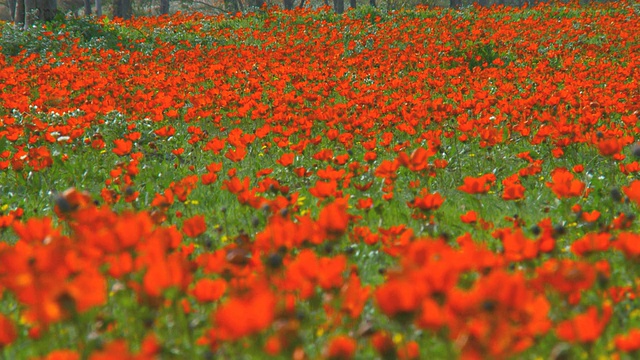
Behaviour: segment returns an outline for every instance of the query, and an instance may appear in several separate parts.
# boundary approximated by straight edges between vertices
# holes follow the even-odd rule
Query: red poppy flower
[[[399,360],[413,360],[420,359],[420,347],[416,341],[410,341],[405,344],[400,345],[397,351],[397,356]]]
[[[106,256],[105,261],[109,266],[108,270],[108,274],[114,278],[119,279],[123,277],[123,276],[132,272],[134,267],[133,260],[130,252],[124,252],[119,254],[113,254]]]
[[[373,199],[372,199],[368,197],[359,199],[356,206],[358,209],[367,210],[371,209],[373,206]]]
[[[525,188],[521,185],[520,180],[518,174],[514,174],[503,180],[502,183],[504,187],[503,192],[502,198],[505,200],[518,200],[524,198],[524,194]]]
[[[116,147],[112,150],[116,155],[123,156],[129,154],[131,151],[134,143],[129,140],[121,139],[115,139],[113,142]]]
[[[247,154],[246,147],[242,146],[240,146],[233,149],[228,150],[226,154],[225,153],[225,157],[234,162],[238,162],[244,159]]]
[[[428,329],[436,331],[442,327],[446,322],[447,317],[445,311],[442,307],[438,305],[436,301],[431,298],[425,298],[422,302],[420,314],[416,321],[418,326],[423,329]]]
[[[218,154],[224,149],[225,145],[226,145],[225,140],[222,140],[216,137],[216,138],[211,139],[208,143],[204,145],[203,150],[207,151],[211,151],[216,154]]]
[[[192,275],[189,270],[189,265],[180,253],[172,253],[164,259],[155,259],[149,265],[143,279],[143,288],[147,294],[153,297],[157,297],[170,287],[174,287],[180,290],[185,290],[190,283]]]
[[[587,255],[591,253],[598,252],[602,252],[607,251],[609,247],[611,242],[610,240],[612,235],[608,233],[589,233],[579,239],[574,241],[571,246],[571,249],[573,253],[579,256]]]
[[[601,213],[598,210],[594,210],[590,212],[582,212],[581,216],[582,220],[583,220],[587,222],[593,222],[597,221],[600,217]]]
[[[551,172],[553,182],[547,182],[546,186],[550,188],[558,198],[568,198],[583,195],[585,188],[585,184],[579,180],[574,179],[574,175],[564,168],[557,168]]]
[[[161,137],[169,137],[174,135],[176,131],[174,127],[170,126],[165,126],[154,131],[155,134]]]
[[[417,311],[421,305],[421,297],[412,282],[408,280],[394,279],[387,282],[379,286],[375,292],[375,299],[382,312],[389,317],[393,317],[397,315],[411,313]]]
[[[395,179],[397,175],[397,171],[400,165],[400,163],[396,160],[392,161],[384,160],[375,171],[375,176],[387,179]]]
[[[501,229],[494,232],[493,236],[500,239],[503,244],[505,258],[509,261],[519,261],[536,258],[538,252],[538,244],[534,241],[527,239],[524,235],[523,231],[519,228],[514,230],[509,228]]]
[[[342,287],[341,292],[343,301],[341,307],[342,311],[346,312],[350,317],[355,318],[359,317],[371,293],[371,286],[362,286],[360,279],[357,274],[352,272],[346,285]]]
[[[222,297],[225,292],[227,287],[227,283],[223,280],[219,279],[214,280],[205,278],[197,281],[193,289],[192,293],[196,300],[202,303],[216,301]]]
[[[333,151],[328,149],[324,149],[313,155],[313,159],[320,161],[325,161],[332,160],[334,155]]]
[[[34,171],[39,171],[46,168],[53,166],[53,160],[49,151],[47,147],[42,146],[42,147],[33,148],[29,150],[28,160],[28,164],[32,167]]]
[[[618,153],[622,150],[622,145],[619,139],[615,138],[609,138],[601,140],[597,143],[598,150],[601,155],[606,156],[612,156]]]
[[[46,355],[48,356],[43,359],[46,360],[80,360],[80,355],[77,351],[71,350],[55,350]]]
[[[329,344],[325,350],[324,354],[325,358],[332,360],[345,360],[352,359],[355,355],[356,350],[357,346],[357,342],[353,338],[346,336],[337,336],[332,339]]]
[[[107,282],[103,275],[96,270],[89,268],[83,270],[80,274],[69,280],[66,286],[66,292],[74,299],[76,310],[79,312],[84,312],[93,307],[105,304],[107,299]]]
[[[408,207],[416,208],[423,211],[437,210],[443,203],[445,199],[438,193],[428,194],[425,188],[421,193],[422,196],[417,197],[413,199],[413,201],[408,203]]]
[[[537,276],[536,284],[543,286],[550,286],[560,293],[568,295],[590,288],[593,284],[596,278],[596,269],[589,263],[564,259],[550,259],[545,262],[536,269]]]
[[[398,158],[400,165],[405,166],[411,171],[418,172],[424,170],[429,166],[428,161],[429,157],[434,156],[437,152],[432,149],[418,148],[412,152],[410,156],[403,152],[398,154]]]
[[[367,151],[362,159],[367,162],[372,162],[376,160],[378,155],[377,154],[376,152],[371,151]]]
[[[602,333],[607,325],[612,314],[612,309],[610,305],[605,304],[600,312],[595,306],[591,306],[585,313],[577,315],[572,319],[564,321],[557,325],[556,330],[557,336],[562,340],[574,343],[591,343],[599,339]]]
[[[478,218],[477,212],[473,211],[474,210],[470,210],[464,214],[460,216],[461,221],[465,223],[473,223],[477,222]]]
[[[638,205],[640,205],[640,180],[633,180],[630,185],[622,187],[622,189],[625,195],[632,201]]]
[[[309,192],[315,197],[319,199],[323,199],[331,196],[335,196],[339,193],[337,192],[338,186],[337,181],[333,180],[327,181],[317,180],[314,187],[309,188]]]
[[[396,347],[391,336],[387,333],[382,331],[378,331],[371,336],[371,343],[373,347],[379,355],[383,358],[395,358]]]
[[[189,237],[194,238],[200,235],[205,232],[207,227],[204,216],[200,215],[196,215],[189,219],[184,220],[182,229],[185,235]]]
[[[293,153],[284,153],[277,161],[278,163],[283,166],[286,167],[293,164],[294,158],[295,158],[295,154]]]
[[[16,329],[14,325],[8,318],[1,314],[0,315],[0,348],[10,344],[17,339],[17,333]]]
[[[214,335],[221,340],[235,340],[261,331],[268,327],[272,322],[275,316],[276,300],[275,295],[268,290],[255,290],[245,296],[231,298],[226,303],[222,304],[213,316],[218,328],[214,330]]]
[[[640,258],[640,235],[633,233],[627,232],[623,232],[618,235],[617,239],[614,243],[614,247],[618,249],[624,253],[627,258],[632,259],[636,259]]]
[[[617,349],[624,352],[634,352],[640,349],[640,329],[635,328],[631,329],[627,335],[618,335],[614,338],[614,342]]]
[[[133,359],[133,354],[129,350],[129,348],[125,340],[115,340],[106,344],[99,350],[92,353],[89,358],[91,360],[100,360],[123,359]]]
[[[471,177],[465,177],[463,185],[456,188],[461,191],[465,192],[469,194],[483,194],[489,192],[491,185],[496,181],[495,175],[490,173],[477,178]]]
[[[344,282],[343,274],[346,270],[347,260],[344,255],[339,255],[333,258],[327,257],[323,257],[318,260],[318,270],[314,277],[317,279],[318,284],[322,289],[327,290],[341,287]]]

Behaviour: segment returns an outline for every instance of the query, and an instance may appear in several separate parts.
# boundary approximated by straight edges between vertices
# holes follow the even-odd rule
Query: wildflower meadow
[[[189,14],[123,20],[91,17],[58,19],[23,31],[4,23],[0,40],[0,357],[11,359],[573,359],[634,359],[640,357],[640,162],[640,5],[629,1],[603,4],[547,4],[518,8],[419,9],[385,12],[366,6],[338,15],[327,9],[286,11],[270,9],[248,14],[209,16]]]

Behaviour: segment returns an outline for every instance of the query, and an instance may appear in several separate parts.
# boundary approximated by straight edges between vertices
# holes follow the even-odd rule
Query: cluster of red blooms
[[[0,314],[0,349],[46,337],[52,327],[87,320],[94,323],[118,306],[119,293],[128,293],[140,308],[169,312],[177,325],[184,317],[191,347],[221,353],[244,348],[301,360],[317,355],[329,359],[349,359],[366,350],[383,358],[416,359],[426,356],[425,339],[437,338],[463,359],[510,358],[549,340],[592,346],[607,332],[613,343],[607,354],[640,351],[640,328],[612,326],[613,320],[640,292],[638,279],[626,279],[613,271],[614,261],[636,266],[640,258],[640,236],[633,212],[640,207],[640,180],[630,180],[640,166],[631,156],[640,115],[638,19],[632,6],[609,3],[607,12],[584,11],[579,18],[565,13],[579,8],[539,6],[540,16],[521,16],[527,10],[473,9],[474,23],[449,11],[438,17],[359,20],[348,16],[330,21],[314,12],[268,12],[262,30],[205,25],[221,20],[195,15],[109,23],[149,33],[156,27],[173,28],[199,39],[234,39],[234,46],[157,42],[154,52],[85,48],[71,40],[59,54],[0,56],[0,165],[3,178],[21,183],[69,163],[80,153],[116,159],[98,195],[71,188],[56,196],[54,216],[25,218],[23,209],[9,204],[0,215],[0,229],[12,229],[16,243],[0,242],[0,293],[18,304],[16,313]],[[115,322],[92,332],[106,342],[94,348],[87,339],[44,355],[51,359],[110,358],[150,359],[161,356],[169,339],[151,330],[132,339],[121,336],[128,324]],[[198,208],[212,193],[231,202],[222,206],[250,211],[258,220],[251,230],[217,237],[220,246],[212,247],[210,238],[220,230],[212,225],[210,213],[228,210]],[[143,182],[157,158],[174,160],[175,175],[159,189]],[[511,208],[540,207],[536,220],[512,216],[499,219],[487,213],[483,200]],[[372,252],[394,265],[377,273],[357,258]],[[123,114],[124,134],[112,135],[103,120],[113,111]],[[601,191],[607,176],[625,180],[604,197]],[[579,163],[581,151],[605,165],[595,170]],[[514,145],[513,159],[494,159],[492,153]],[[468,155],[491,169],[460,166]],[[308,353],[310,338],[324,342],[316,355]],[[50,31],[43,36],[64,41],[64,36]],[[558,224],[570,218],[577,232]],[[433,230],[443,228],[461,230],[452,235]],[[307,309],[316,319],[299,316]]]

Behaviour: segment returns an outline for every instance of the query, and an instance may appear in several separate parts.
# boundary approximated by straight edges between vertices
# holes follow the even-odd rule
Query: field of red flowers
[[[626,2],[585,7],[573,5],[513,9],[417,10],[387,14],[365,7],[339,17],[329,11],[267,12],[235,17],[184,15],[128,21],[69,19],[22,32],[5,25],[0,45],[0,357],[60,359],[242,358],[347,359],[491,358],[636,358],[640,349],[640,223],[640,163],[640,7]]]

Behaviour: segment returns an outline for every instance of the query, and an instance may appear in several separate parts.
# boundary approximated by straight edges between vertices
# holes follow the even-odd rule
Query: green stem
[[[182,329],[183,339],[186,343],[184,347],[189,358],[194,359],[196,358],[195,348],[191,329],[186,315],[182,309],[179,301],[173,300],[173,307],[174,315],[176,320],[179,324],[179,328]]]

